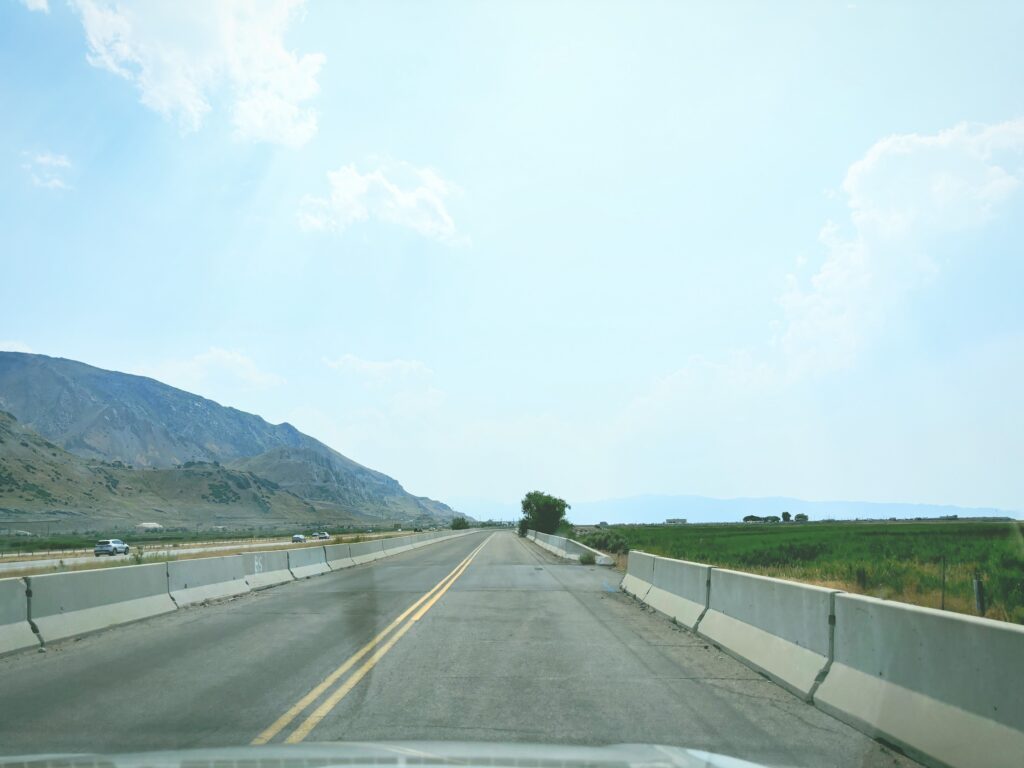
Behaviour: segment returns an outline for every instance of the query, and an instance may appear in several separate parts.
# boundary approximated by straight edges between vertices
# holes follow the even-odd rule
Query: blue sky
[[[483,515],[537,487],[578,502],[644,493],[946,503],[1024,509],[1024,258],[1024,49],[1018,44],[1024,9],[1019,3],[427,3],[405,2],[120,3],[103,0],[0,2],[0,159],[0,347],[46,353],[154,377],[278,422],[287,420],[353,458],[397,477],[407,488]]]

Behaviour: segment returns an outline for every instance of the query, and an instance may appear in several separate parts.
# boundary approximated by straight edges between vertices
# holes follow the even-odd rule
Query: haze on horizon
[[[353,4],[267,0],[246,13],[235,3],[135,5],[108,0],[28,1],[0,4],[3,120],[0,124],[0,349],[37,352],[147,376],[299,429],[420,493],[475,514],[514,505],[526,490],[543,489],[576,503],[646,494],[862,500],[1024,509],[1024,257],[1024,51],[1019,44],[1024,8],[1012,3],[936,7],[923,3],[689,4]]]

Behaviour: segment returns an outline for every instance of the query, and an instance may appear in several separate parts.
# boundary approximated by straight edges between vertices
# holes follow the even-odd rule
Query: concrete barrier
[[[296,579],[306,578],[330,572],[330,568],[327,563],[323,546],[288,549],[289,568]]]
[[[29,618],[38,630],[42,643],[48,643],[174,611],[175,606],[168,594],[167,564],[155,563],[25,577],[30,591]]]
[[[404,540],[408,537],[403,536],[401,537],[392,537],[382,540],[382,545],[386,556],[390,556],[396,554],[407,551],[411,548],[408,542]]]
[[[1024,630],[1022,626],[848,594],[835,595],[834,661],[813,699],[819,708],[875,737],[893,742],[918,760],[961,768],[1020,768],[1024,763]]]
[[[168,584],[170,594],[179,607],[209,600],[231,597],[249,592],[250,588],[245,579],[245,567],[242,555],[204,558],[167,562]]]
[[[379,559],[386,556],[381,543],[378,539],[374,541],[369,541],[349,544],[350,555],[353,561],[357,565]]]
[[[534,542],[543,548],[561,558],[578,562],[582,554],[588,553],[594,556],[595,564],[609,566],[614,564],[614,560],[608,556],[579,542],[566,538],[534,531],[530,531],[533,535]]]
[[[246,553],[242,555],[244,566],[245,579],[251,589],[261,589],[292,581],[294,577],[288,567],[288,554],[286,550],[278,550],[265,552]]]
[[[655,556],[653,566],[653,580],[649,590],[643,599],[645,603],[690,629],[695,629],[707,606],[712,566]]]
[[[655,556],[640,551],[630,550],[628,554],[627,565],[627,571],[620,586],[623,591],[643,601],[653,585],[654,562]]]
[[[789,690],[808,700],[815,684],[827,668],[831,651],[831,617],[835,590],[712,567],[708,609],[697,630],[703,636]]]
[[[351,556],[349,544],[324,545],[325,558],[328,565],[332,570],[339,570],[356,565]]]
[[[0,656],[26,648],[39,646],[40,641],[32,629],[28,619],[28,608],[27,585],[22,578],[0,578]]]

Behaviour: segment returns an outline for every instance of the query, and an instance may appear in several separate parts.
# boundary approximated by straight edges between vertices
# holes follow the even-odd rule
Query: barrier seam
[[[169,597],[174,605],[176,610],[180,609],[180,607],[171,591],[170,586],[170,579],[169,566],[167,562],[164,563],[165,569],[165,581],[167,588],[167,592]]]
[[[705,586],[705,604],[701,613],[695,622],[692,632],[697,633],[700,625],[710,607],[711,585],[711,572],[716,569],[713,567],[709,567],[707,573],[707,578]]]
[[[829,594],[829,613],[828,622],[829,626],[828,637],[828,653],[825,665],[816,677],[807,696],[807,701],[813,703],[815,694],[817,690],[826,678],[830,670],[834,660],[835,634],[836,619],[835,612],[835,598],[836,592]]]
[[[45,645],[39,629],[31,617],[32,592],[29,579],[23,577],[19,580],[25,585],[26,607],[26,620],[35,636],[41,647]]]

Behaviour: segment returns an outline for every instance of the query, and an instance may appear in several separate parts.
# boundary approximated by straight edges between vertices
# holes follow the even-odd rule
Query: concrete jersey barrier
[[[328,565],[332,570],[340,570],[344,568],[351,567],[356,564],[351,557],[349,544],[324,545],[325,558]]]
[[[383,540],[382,545],[386,556],[390,556],[396,554],[407,551],[411,548],[405,537],[391,537]]]
[[[900,746],[913,757],[959,768],[1020,768],[1024,763],[1024,630],[1022,626],[848,594],[835,595],[834,659],[827,676],[813,696],[817,707],[875,737],[882,737]]]
[[[596,565],[613,565],[614,561],[608,556],[579,542],[566,538],[534,531],[530,531],[533,535],[534,542],[543,548],[560,557],[578,562],[582,554],[588,553],[594,556]]]
[[[28,608],[27,585],[22,578],[0,578],[0,655],[31,647],[38,647],[40,642],[30,625],[28,617]]]
[[[167,564],[155,563],[25,577],[31,592],[28,617],[38,630],[42,642],[47,643],[174,611],[175,605],[168,594]]]
[[[376,540],[349,544],[350,556],[356,565],[379,559],[385,556],[380,540]]]
[[[708,609],[698,627],[698,633],[789,690],[808,700],[816,684],[828,666],[831,649],[830,619],[835,590],[717,568],[711,568]]]
[[[708,592],[712,569],[709,565],[653,556],[653,579],[649,590],[643,599],[645,603],[690,629],[696,628],[708,605]]]
[[[653,585],[654,562],[655,556],[640,551],[630,550],[628,554],[627,565],[627,571],[620,586],[623,591],[643,601]]]
[[[245,579],[246,574],[243,556],[239,555],[172,561],[167,564],[168,586],[171,596],[179,607],[209,600],[231,597],[249,592],[250,588]]]
[[[294,579],[288,567],[288,555],[286,550],[268,551],[242,554],[244,566],[245,580],[251,589],[261,589],[290,581]]]
[[[327,563],[323,546],[288,549],[289,568],[296,579],[306,578],[330,572],[330,568]]]

